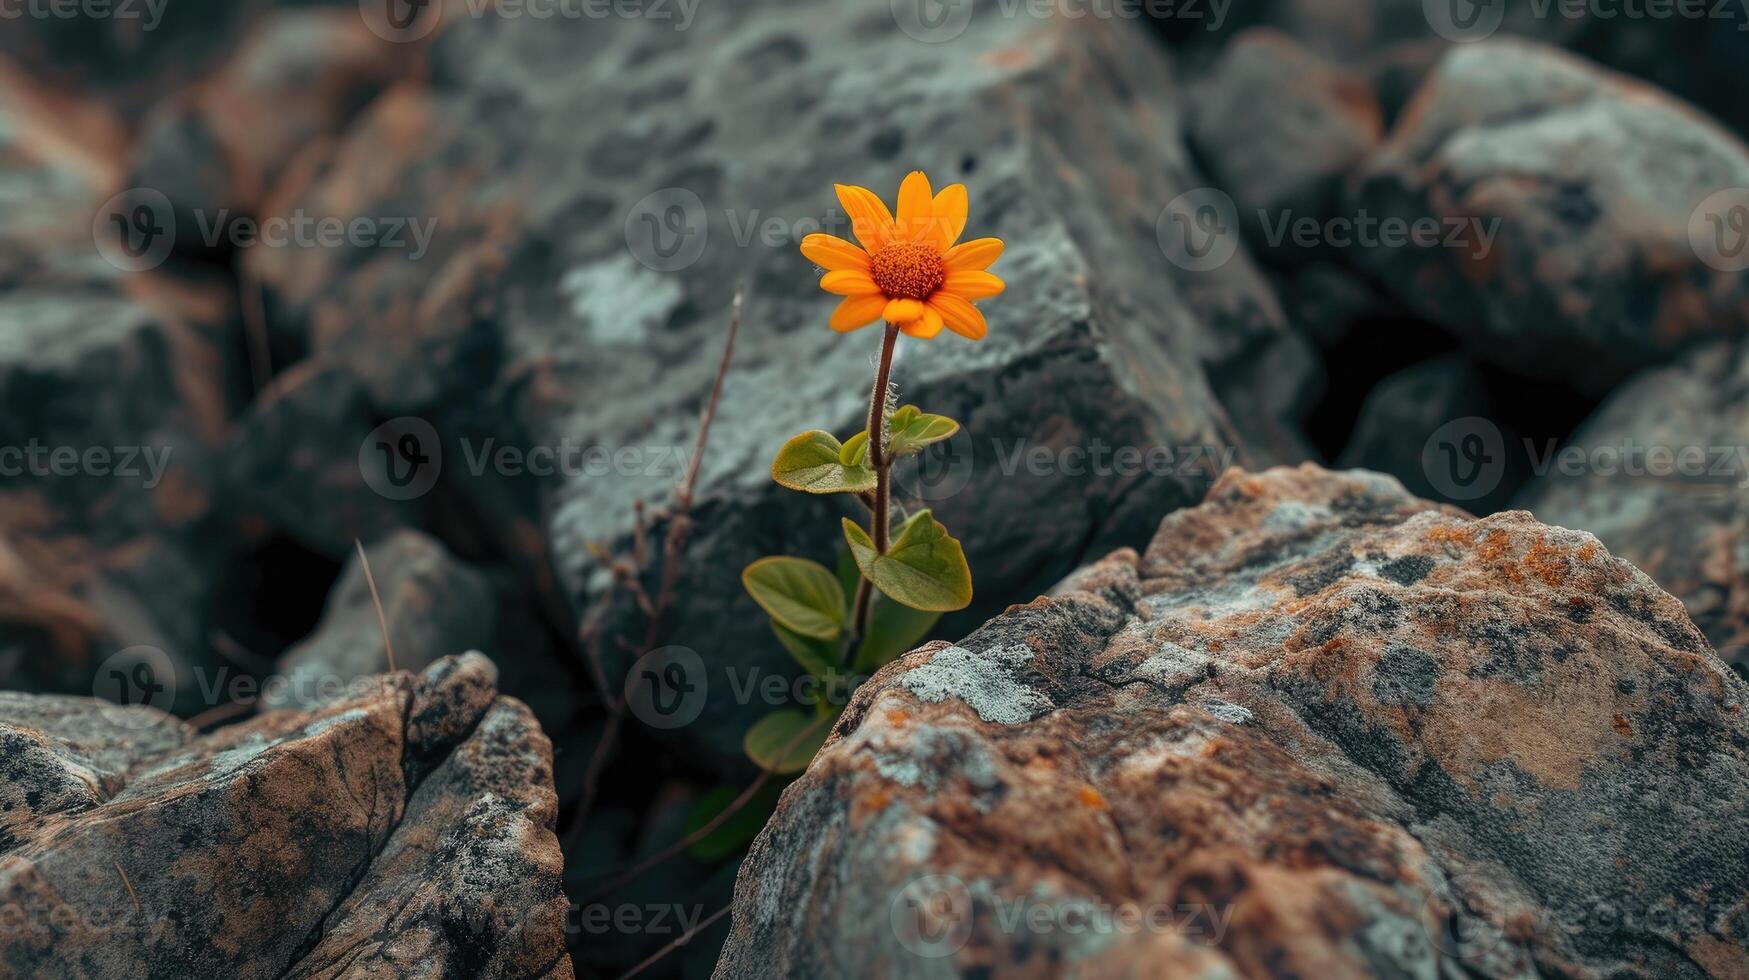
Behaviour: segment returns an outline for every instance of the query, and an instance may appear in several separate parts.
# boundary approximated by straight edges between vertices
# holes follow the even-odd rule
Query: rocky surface
[[[471,654],[439,661],[417,677],[399,672],[355,685],[348,696],[310,710],[273,712],[205,736],[149,707],[120,707],[86,699],[0,694],[0,903],[10,927],[0,935],[0,970],[15,977],[223,976],[258,977],[413,976],[467,978],[571,977],[564,941],[567,904],[561,889],[550,744],[521,703],[496,695],[491,662]]]
[[[1596,534],[1614,553],[1643,569],[1686,605],[1690,615],[1723,656],[1741,672],[1749,673],[1749,347],[1718,345],[1695,352],[1670,366],[1647,372],[1622,387],[1556,452],[1548,446],[1548,470],[1525,487],[1517,502],[1546,523],[1586,529]]]
[[[1253,241],[1269,241],[1281,221],[1325,220],[1339,209],[1343,179],[1372,151],[1381,138],[1383,123],[1373,88],[1363,76],[1314,55],[1277,30],[1259,29],[1239,35],[1227,46],[1210,79],[1196,90],[1189,126],[1189,140],[1219,186],[1231,196]],[[1284,238],[1278,247],[1292,249],[1292,240]]]
[[[829,191],[834,180],[862,183],[889,194],[912,167],[970,186],[974,234],[1005,237],[1008,293],[988,307],[992,330],[982,343],[903,344],[894,376],[904,398],[960,419],[972,433],[906,494],[929,502],[978,555],[979,592],[991,601],[963,617],[967,628],[1012,593],[1047,586],[1087,542],[1133,540],[1158,508],[1198,497],[1226,456],[1303,459],[1288,420],[1304,407],[1310,352],[1287,329],[1272,294],[1242,253],[1220,270],[1163,277],[1154,224],[1165,201],[1208,182],[1191,167],[1165,57],[1139,34],[1104,19],[979,16],[954,40],[930,46],[894,29],[890,12],[846,4],[798,33],[781,7],[733,3],[704,5],[685,32],[658,16],[583,21],[455,21],[436,39],[433,87],[381,97],[348,132],[329,171],[283,205],[341,217],[414,214],[438,221],[428,253],[256,250],[244,262],[268,290],[274,333],[355,374],[374,418],[416,415],[430,422],[443,459],[439,489],[471,502],[529,576],[578,610],[603,596],[610,580],[588,546],[629,544],[636,501],[666,501],[692,447],[697,408],[716,366],[734,283],[747,282],[745,325],[704,470],[672,637],[714,664],[767,674],[792,670],[726,569],[778,551],[830,560],[839,540],[830,501],[798,501],[765,478],[774,434],[821,426],[848,433],[863,413],[871,336],[839,337],[823,327],[830,305],[795,244],[822,221],[844,230]],[[1056,451],[1097,445],[1186,447],[1173,466],[1142,474],[1063,472]],[[737,763],[739,737],[753,717],[732,699],[713,699],[685,736]],[[674,242],[652,242],[649,229],[671,201],[684,224]],[[608,631],[642,635],[642,614],[627,603]],[[571,454],[543,473],[528,464],[535,448]],[[1242,427],[1222,408],[1221,395],[1248,398]],[[1042,468],[1017,462],[1016,449],[1053,453]],[[652,244],[689,249],[665,257]]]
[[[796,975],[937,976],[1589,976],[1738,977],[1749,971],[1749,843],[1735,830],[1749,801],[1749,687],[1722,665],[1678,602],[1588,534],[1540,524],[1521,511],[1477,519],[1411,497],[1392,479],[1306,467],[1224,475],[1201,506],[1168,516],[1145,555],[1123,550],[1074,576],[1050,597],[1016,607],[952,647],[938,642],[900,659],[860,690],[826,746],[785,798],[744,865],[719,977]]]
[[[1432,221],[1440,230],[1436,247],[1366,248],[1356,256],[1414,310],[1468,338],[1480,354],[1527,372],[1557,377],[1594,391],[1604,390],[1643,362],[1664,360],[1694,341],[1740,334],[1749,324],[1749,278],[1691,242],[1691,224],[1702,222],[1717,193],[1749,185],[1749,147],[1700,114],[1668,96],[1551,48],[1524,41],[1495,40],[1456,47],[1441,61],[1383,145],[1362,170],[1349,210],[1399,222]]]

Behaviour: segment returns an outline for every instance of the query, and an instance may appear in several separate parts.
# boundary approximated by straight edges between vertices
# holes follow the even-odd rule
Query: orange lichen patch
[[[1548,546],[1545,535],[1538,535],[1536,541],[1524,556],[1523,563],[1534,574],[1546,584],[1552,587],[1559,587],[1564,583],[1567,575],[1568,554],[1557,547]]]
[[[1597,550],[1596,545],[1591,543],[1587,543],[1578,550],[1577,555],[1580,561],[1589,562],[1594,558]]]
[[[854,797],[851,818],[855,822],[880,813],[891,803],[892,796],[885,787],[877,787],[858,794]]]
[[[1616,731],[1624,736],[1630,737],[1634,734],[1634,730],[1632,726],[1625,717],[1620,714],[1616,714],[1613,719],[1612,725]]]
[[[1084,786],[1077,792],[1077,798],[1083,806],[1104,811],[1110,811],[1110,805],[1100,792],[1091,786]]]
[[[1497,561],[1509,555],[1511,549],[1512,539],[1511,535],[1504,530],[1496,529],[1490,531],[1479,547],[1478,554],[1482,559],[1490,561]]]
[[[1452,526],[1436,526],[1425,533],[1424,540],[1432,544],[1467,545],[1474,542],[1475,532],[1464,528]]]
[[[884,715],[886,722],[891,726],[897,728],[903,728],[910,720],[910,714],[902,709],[894,708],[886,711]]]

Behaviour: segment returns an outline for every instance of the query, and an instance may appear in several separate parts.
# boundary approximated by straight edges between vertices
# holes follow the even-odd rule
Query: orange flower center
[[[939,252],[933,246],[912,242],[892,242],[871,258],[870,275],[876,285],[889,297],[927,300],[945,281],[946,270]]]

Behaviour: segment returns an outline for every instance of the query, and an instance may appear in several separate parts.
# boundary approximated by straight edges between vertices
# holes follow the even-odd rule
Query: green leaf
[[[888,423],[891,436],[889,455],[895,458],[915,453],[932,444],[951,438],[961,428],[957,422],[944,416],[922,413],[915,405],[906,405],[895,412]]]
[[[851,552],[863,574],[884,594],[913,609],[940,612],[960,610],[969,605],[973,594],[971,576],[960,542],[950,536],[927,508],[919,511],[897,531],[886,554],[877,553],[872,539],[861,526],[848,519],[842,521]]]
[[[715,861],[735,853],[756,837],[775,810],[783,789],[782,781],[772,780],[761,787],[747,803],[688,849],[692,856],[703,861]],[[688,836],[705,827],[741,795],[744,787],[725,785],[716,788],[697,799],[690,807],[686,824],[686,832]]]
[[[771,466],[772,479],[786,488],[817,494],[868,492],[876,487],[876,475],[864,465],[847,465],[839,458],[844,447],[829,433],[819,430],[811,430],[793,437],[780,449]]]
[[[872,602],[865,636],[856,654],[854,665],[856,671],[873,671],[918,646],[940,618],[940,613],[912,609],[877,592]]]
[[[830,640],[818,639],[801,635],[785,627],[774,620],[770,623],[779,642],[799,664],[816,677],[825,678],[833,672],[835,659],[840,645],[836,637]]]
[[[761,559],[748,566],[742,573],[743,584],[748,593],[775,622],[802,636],[829,641],[839,636],[844,626],[846,606],[838,581],[833,573],[818,563],[804,559],[780,556]]]
[[[866,466],[868,435],[865,429],[857,433],[844,443],[841,448],[839,456],[840,462],[846,466]]]
[[[831,729],[833,715],[813,716],[796,709],[783,709],[766,716],[749,729],[744,739],[743,748],[749,758],[762,768],[781,774],[800,772],[807,767],[824,742]]]

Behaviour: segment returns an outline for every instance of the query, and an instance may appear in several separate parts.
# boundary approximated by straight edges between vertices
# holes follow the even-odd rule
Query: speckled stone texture
[[[1749,688],[1720,662],[1676,601],[1586,533],[1540,525],[1522,511],[1478,519],[1413,498],[1387,477],[1306,467],[1224,475],[1201,506],[1168,516],[1145,555],[1123,550],[1075,575],[1052,595],[1012,609],[953,647],[934,643],[895,662],[860,690],[823,751],[786,796],[741,869],[732,934],[716,976],[1055,977],[1742,977],[1749,969],[1749,839],[1740,832],[1749,798]]]
[[[1749,345],[1717,345],[1695,352],[1671,366],[1647,372],[1622,387],[1548,461],[1548,469],[1523,489],[1517,502],[1546,523],[1585,528],[1598,536],[1615,554],[1638,565],[1684,603],[1693,619],[1728,662],[1749,675]]]
[[[1739,335],[1749,326],[1749,275],[1707,265],[1690,240],[1691,217],[1711,194],[1749,185],[1749,147],[1707,117],[1675,98],[1545,45],[1498,39],[1454,47],[1433,71],[1378,152],[1361,170],[1347,210],[1380,219],[1440,221],[1440,247],[1368,248],[1355,255],[1413,310],[1469,339],[1477,352],[1507,365],[1600,392],[1647,362],[1666,360],[1694,341]],[[1490,245],[1472,225],[1451,239],[1453,222],[1498,227]]]
[[[439,661],[419,676],[392,673],[355,686],[346,698],[309,711],[276,711],[205,736],[153,709],[70,698],[0,694],[0,917],[0,975],[23,978],[415,976],[453,978],[572,977],[563,934],[567,905],[561,886],[550,744],[521,703],[496,695],[494,667],[478,653]]]
[[[442,443],[442,476],[431,496],[465,500],[532,584],[573,612],[601,599],[611,580],[590,546],[628,547],[636,502],[666,503],[690,455],[738,281],[747,286],[743,329],[702,470],[691,541],[665,641],[698,650],[716,685],[795,671],[731,571],[774,552],[834,561],[842,501],[798,497],[768,480],[769,460],[788,433],[816,427],[849,435],[863,419],[878,333],[835,334],[825,326],[834,303],[796,243],[819,227],[849,233],[831,190],[834,181],[864,184],[891,198],[909,169],[969,185],[972,235],[1004,237],[1006,294],[986,302],[989,337],[902,343],[893,373],[902,398],[961,420],[967,429],[926,479],[899,479],[906,504],[928,503],[975,555],[981,605],[943,630],[967,630],[999,610],[1003,596],[1036,593],[1071,570],[1085,549],[1140,539],[1162,510],[1196,501],[1227,461],[1300,461],[1307,453],[1289,421],[1305,408],[1314,364],[1243,252],[1219,270],[1189,274],[1163,260],[1155,221],[1174,196],[1207,184],[1186,152],[1170,57],[1131,21],[980,10],[959,36],[928,44],[899,30],[890,7],[843,0],[808,8],[805,26],[785,4],[707,2],[682,31],[679,4],[645,17],[448,19],[431,46],[432,85],[390,90],[353,123],[325,172],[281,195],[282,208],[343,217],[413,214],[438,221],[429,252],[415,262],[395,251],[254,250],[243,262],[266,289],[273,335],[355,375],[369,418],[425,417]],[[699,721],[670,734],[716,766],[746,766],[739,739],[765,708],[711,696]],[[1055,452],[1096,446],[1171,447],[1176,462],[1144,472],[1065,470]],[[594,454],[560,473],[497,465],[504,448]],[[681,248],[697,243],[696,261],[659,262],[649,227],[679,219]],[[627,599],[608,617],[603,634],[643,635],[644,615]],[[1018,454],[1041,447],[1053,455],[1040,467]]]

